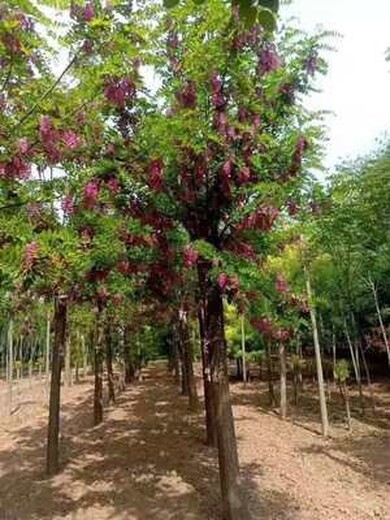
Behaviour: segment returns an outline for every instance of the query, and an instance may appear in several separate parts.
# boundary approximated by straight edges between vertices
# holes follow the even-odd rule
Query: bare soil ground
[[[47,410],[44,385],[37,382],[18,393],[19,399],[11,417],[2,401],[0,431],[0,520],[27,520],[50,519],[89,520],[219,520],[219,487],[216,452],[203,444],[204,432],[202,415],[188,414],[186,398],[181,397],[164,368],[157,366],[146,369],[144,380],[130,387],[118,397],[117,405],[106,410],[104,423],[98,427],[92,427],[92,378],[63,390],[62,437],[62,473],[51,479],[46,479],[43,474]],[[351,398],[354,417],[352,434],[344,428],[342,407],[335,395],[330,405],[332,425],[331,438],[324,441],[319,434],[318,409],[313,386],[307,386],[300,403],[288,421],[282,422],[274,411],[267,406],[266,383],[254,382],[245,386],[241,383],[231,384],[243,481],[254,520],[390,520],[390,388],[380,384],[375,388],[377,413],[375,417],[367,407],[365,416],[361,416],[356,395]]]

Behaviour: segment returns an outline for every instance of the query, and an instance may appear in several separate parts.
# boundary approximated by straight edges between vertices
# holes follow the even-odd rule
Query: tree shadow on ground
[[[62,421],[62,473],[51,479],[46,479],[43,472],[46,425],[43,418],[33,427],[13,431],[11,444],[0,446],[0,518],[6,520],[26,520],[68,518],[73,520],[120,519],[133,520],[215,520],[220,518],[218,470],[216,452],[204,444],[203,417],[188,413],[186,399],[178,396],[178,391],[161,368],[146,370],[144,382],[134,384],[118,397],[117,406],[107,412],[104,423],[97,427],[92,426],[92,391],[63,406]],[[275,519],[297,518],[290,498],[272,490],[267,491],[261,499],[255,476],[261,474],[261,468],[253,464],[242,469],[242,478],[246,495],[254,518]]]
[[[300,449],[304,453],[317,455],[327,457],[348,468],[362,475],[370,481],[375,481],[379,483],[390,484],[390,434],[383,432],[383,434],[374,435],[355,438],[351,437],[344,439],[333,440],[331,444],[327,446],[314,444],[310,446]]]
[[[360,423],[385,430],[390,430],[390,414],[388,408],[390,401],[390,393],[388,388],[383,385],[378,385],[374,394],[376,410],[373,414],[371,399],[366,388],[364,394],[364,415],[362,412],[361,401],[356,388],[352,387],[350,398],[350,405],[352,417]],[[299,393],[299,399],[297,407],[293,401],[293,388],[290,380],[287,385],[288,405],[288,417],[294,424],[314,433],[321,434],[321,424],[320,409],[316,383],[309,382],[305,383],[304,391]],[[245,387],[242,383],[236,383],[232,385],[234,389],[233,396],[233,404],[241,406],[249,406],[263,413],[274,415],[278,415],[278,383],[274,380],[274,386],[276,401],[274,406],[270,405],[267,382],[262,381],[249,382]],[[328,412],[330,421],[333,426],[343,427],[346,419],[345,405],[339,393],[333,391],[330,399],[327,393]]]

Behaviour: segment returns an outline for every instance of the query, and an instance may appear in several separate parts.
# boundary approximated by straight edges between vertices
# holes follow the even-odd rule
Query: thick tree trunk
[[[185,370],[189,403],[190,410],[197,410],[199,405],[196,386],[196,383],[193,366],[193,354],[189,331],[188,318],[188,313],[183,309],[179,309],[179,335]]]
[[[116,399],[115,398],[114,373],[113,372],[113,358],[112,339],[110,327],[108,326],[106,330],[106,356],[107,374],[108,386],[109,402],[115,403]]]
[[[246,502],[242,498],[239,483],[239,469],[236,439],[229,387],[227,357],[227,349],[224,330],[223,302],[219,288],[209,280],[210,263],[203,263],[199,268],[199,279],[202,298],[205,303],[205,340],[209,353],[210,381],[215,402],[217,438],[223,516],[224,520],[246,520],[249,516]],[[206,289],[206,293],[202,292]]]
[[[60,404],[61,374],[65,354],[66,342],[67,312],[68,311],[66,298],[62,297],[56,297],[54,303],[54,315],[53,319],[54,329],[54,337],[52,353],[52,368],[50,390],[49,413],[47,445],[46,470],[49,476],[57,473],[59,468],[59,438]]]
[[[96,318],[96,333],[94,349],[94,425],[100,424],[103,420],[103,360],[104,338],[104,321],[103,311],[98,311]]]
[[[202,364],[202,371],[204,390],[205,409],[206,421],[206,442],[208,445],[216,447],[217,443],[216,415],[215,404],[212,392],[212,388],[210,374],[209,352],[205,340],[205,329],[203,301],[198,311],[199,329],[201,346]]]
[[[279,345],[280,372],[280,415],[283,420],[287,418],[287,374],[286,353],[285,344],[281,341]]]
[[[266,339],[266,353],[267,375],[268,388],[269,398],[269,403],[272,407],[275,403],[275,395],[273,383],[273,373],[272,366],[271,349],[271,345],[270,340]]]
[[[322,363],[321,353],[318,332],[315,310],[312,300],[312,292],[309,274],[306,271],[306,286],[308,298],[309,300],[313,339],[316,361],[317,377],[320,407],[322,427],[322,433],[324,437],[327,437],[329,433],[329,425],[324,383]]]
[[[133,382],[135,377],[135,373],[136,371],[133,357],[132,346],[132,340],[133,334],[130,326],[126,324],[124,331],[124,341],[123,345],[124,351],[125,378],[125,384],[129,384]]]

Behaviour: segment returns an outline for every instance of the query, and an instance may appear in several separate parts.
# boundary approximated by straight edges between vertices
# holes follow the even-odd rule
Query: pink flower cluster
[[[259,70],[260,74],[266,74],[274,71],[280,68],[283,64],[282,60],[278,54],[274,45],[272,44],[267,44],[262,50],[259,57]]]
[[[181,90],[177,94],[177,98],[181,106],[185,108],[190,108],[192,109],[196,107],[197,99],[197,95],[195,82],[191,80],[187,80]]]
[[[293,336],[293,332],[291,328],[286,328],[276,327],[276,325],[271,319],[266,317],[260,318],[255,318],[250,321],[253,327],[261,333],[271,339],[281,342],[285,342]]]
[[[249,260],[256,260],[257,255],[255,251],[251,245],[239,240],[232,240],[227,243],[227,249],[233,253]]]
[[[217,279],[217,283],[219,287],[222,292],[226,292],[228,290],[235,292],[239,289],[239,281],[237,277],[235,276],[229,276],[229,275],[225,273],[220,273]]]
[[[279,210],[276,207],[264,205],[257,210],[253,213],[246,217],[239,223],[236,226],[236,230],[257,229],[263,231],[267,231],[271,229],[279,214]]]
[[[298,172],[301,167],[303,156],[305,152],[309,146],[309,142],[305,136],[300,136],[296,143],[295,149],[293,154],[292,163],[288,171],[289,177],[294,177]]]
[[[75,209],[74,199],[72,195],[66,195],[63,199],[61,203],[61,207],[63,211],[66,216],[70,216],[74,213]]]
[[[60,161],[62,157],[60,146],[64,147],[67,151],[73,151],[79,148],[81,144],[81,138],[72,130],[61,131],[56,128],[52,119],[48,116],[44,115],[41,119],[39,133],[40,131],[40,136],[46,156],[50,163],[55,163]]]
[[[30,176],[31,172],[31,164],[24,161],[20,156],[17,155],[12,158],[12,160],[6,163],[0,164],[0,178],[9,179],[9,180],[16,179],[26,179]]]
[[[77,149],[81,145],[81,141],[79,137],[75,132],[71,130],[66,130],[68,131],[64,131],[62,135],[62,139],[65,145],[69,150],[73,150]]]
[[[111,177],[107,182],[106,184],[108,189],[112,195],[116,195],[120,193],[121,187],[120,183],[117,178],[113,177]]]
[[[290,290],[290,288],[288,283],[284,276],[282,274],[278,274],[276,278],[275,286],[276,290],[280,293],[288,293]]]
[[[123,109],[127,103],[133,99],[136,92],[136,88],[134,82],[128,77],[121,78],[115,77],[108,77],[105,81],[104,95],[109,102],[119,108]]]
[[[72,0],[70,7],[70,17],[75,20],[79,22],[85,21],[86,22],[90,22],[96,15],[94,7],[91,2],[87,2],[85,6],[80,5],[76,3]]]
[[[225,100],[222,91],[222,83],[221,79],[218,74],[214,71],[213,72],[211,77],[212,95],[212,102],[215,108],[219,109],[223,107],[225,104]]]
[[[83,197],[83,205],[85,209],[93,209],[96,205],[97,201],[100,191],[100,187],[99,183],[95,180],[91,180],[84,186]]]
[[[36,242],[31,242],[25,246],[23,265],[26,270],[31,270],[33,267],[38,257],[39,250],[40,248],[38,243]]]
[[[153,160],[150,164],[149,171],[149,186],[155,191],[161,191],[163,187],[164,181],[163,179],[164,165],[161,159],[158,158]]]
[[[199,252],[194,249],[190,246],[186,246],[183,251],[184,265],[185,267],[190,268],[196,266],[197,262],[199,258]]]

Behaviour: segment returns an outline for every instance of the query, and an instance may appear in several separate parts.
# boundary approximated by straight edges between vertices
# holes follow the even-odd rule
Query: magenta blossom
[[[226,160],[222,168],[222,174],[224,178],[229,179],[231,178],[231,176],[233,168],[233,160],[230,158]]]
[[[62,201],[61,204],[62,209],[65,215],[69,216],[73,214],[75,209],[74,200],[73,196],[71,195],[66,195]]]
[[[239,184],[244,184],[249,181],[251,177],[251,173],[249,168],[248,167],[244,167],[239,171],[238,180]]]
[[[100,304],[105,304],[108,299],[110,295],[107,289],[105,288],[101,288],[97,293],[97,299]]]
[[[85,208],[88,209],[92,209],[96,204],[100,191],[100,187],[97,181],[95,180],[90,180],[86,185],[84,189],[83,196],[83,203]]]
[[[27,155],[31,148],[29,142],[27,138],[20,138],[18,142],[18,146],[17,144],[19,154],[23,155]]]
[[[65,130],[62,136],[62,139],[66,147],[70,150],[74,150],[78,148],[80,146],[81,142],[79,137],[75,132],[71,130],[67,130],[66,132]]]
[[[92,20],[95,16],[95,10],[92,4],[88,2],[84,9],[83,13],[83,17],[86,22],[88,22]]]
[[[41,137],[47,137],[52,135],[55,131],[54,126],[52,120],[49,116],[43,116],[41,117],[40,126],[40,131]]]
[[[183,253],[184,261],[184,265],[189,268],[194,266],[196,265],[199,258],[199,253],[194,249],[190,246],[186,246],[184,249]]]
[[[114,176],[107,181],[107,187],[111,194],[116,195],[119,193],[121,188],[120,183]]]
[[[254,212],[246,217],[239,223],[235,226],[238,230],[253,229],[258,229],[262,231],[267,231],[271,229],[279,214],[279,210],[275,207],[264,205]]]
[[[113,77],[105,79],[105,85],[104,94],[107,100],[112,104],[120,108],[124,108],[127,102],[129,101],[134,97],[136,90],[134,82],[128,77],[122,78]]]
[[[225,273],[221,273],[218,277],[217,281],[218,285],[222,292],[226,292],[224,291],[229,290],[235,292],[238,290],[239,286],[239,281],[237,277],[235,276],[230,276]]]
[[[31,173],[31,164],[25,162],[22,158],[18,156],[14,156],[10,162],[4,164],[0,164],[0,178],[15,179],[25,179],[29,177]]]
[[[220,78],[217,73],[213,71],[211,79],[212,93],[212,102],[215,107],[219,109],[225,105],[225,101],[224,97],[222,93],[222,82]]]
[[[191,80],[188,80],[177,95],[177,98],[182,106],[186,108],[195,108],[197,101],[197,95],[195,82]]]
[[[278,274],[276,280],[275,286],[277,291],[281,293],[286,293],[290,291],[290,288],[288,283],[284,276],[282,274]]]
[[[23,264],[26,270],[30,270],[33,266],[37,259],[39,251],[40,248],[38,243],[36,242],[31,242],[25,246],[24,257]]]
[[[252,325],[260,332],[263,334],[267,335],[271,335],[273,330],[273,323],[271,319],[266,317],[261,317],[263,318],[255,318],[251,320]]]
[[[278,54],[274,45],[270,44],[262,49],[259,59],[259,68],[261,74],[265,74],[269,73],[278,69],[282,66],[282,60]]]
[[[149,174],[149,184],[151,188],[155,191],[161,191],[163,187],[163,163],[161,159],[155,159],[150,163]]]

